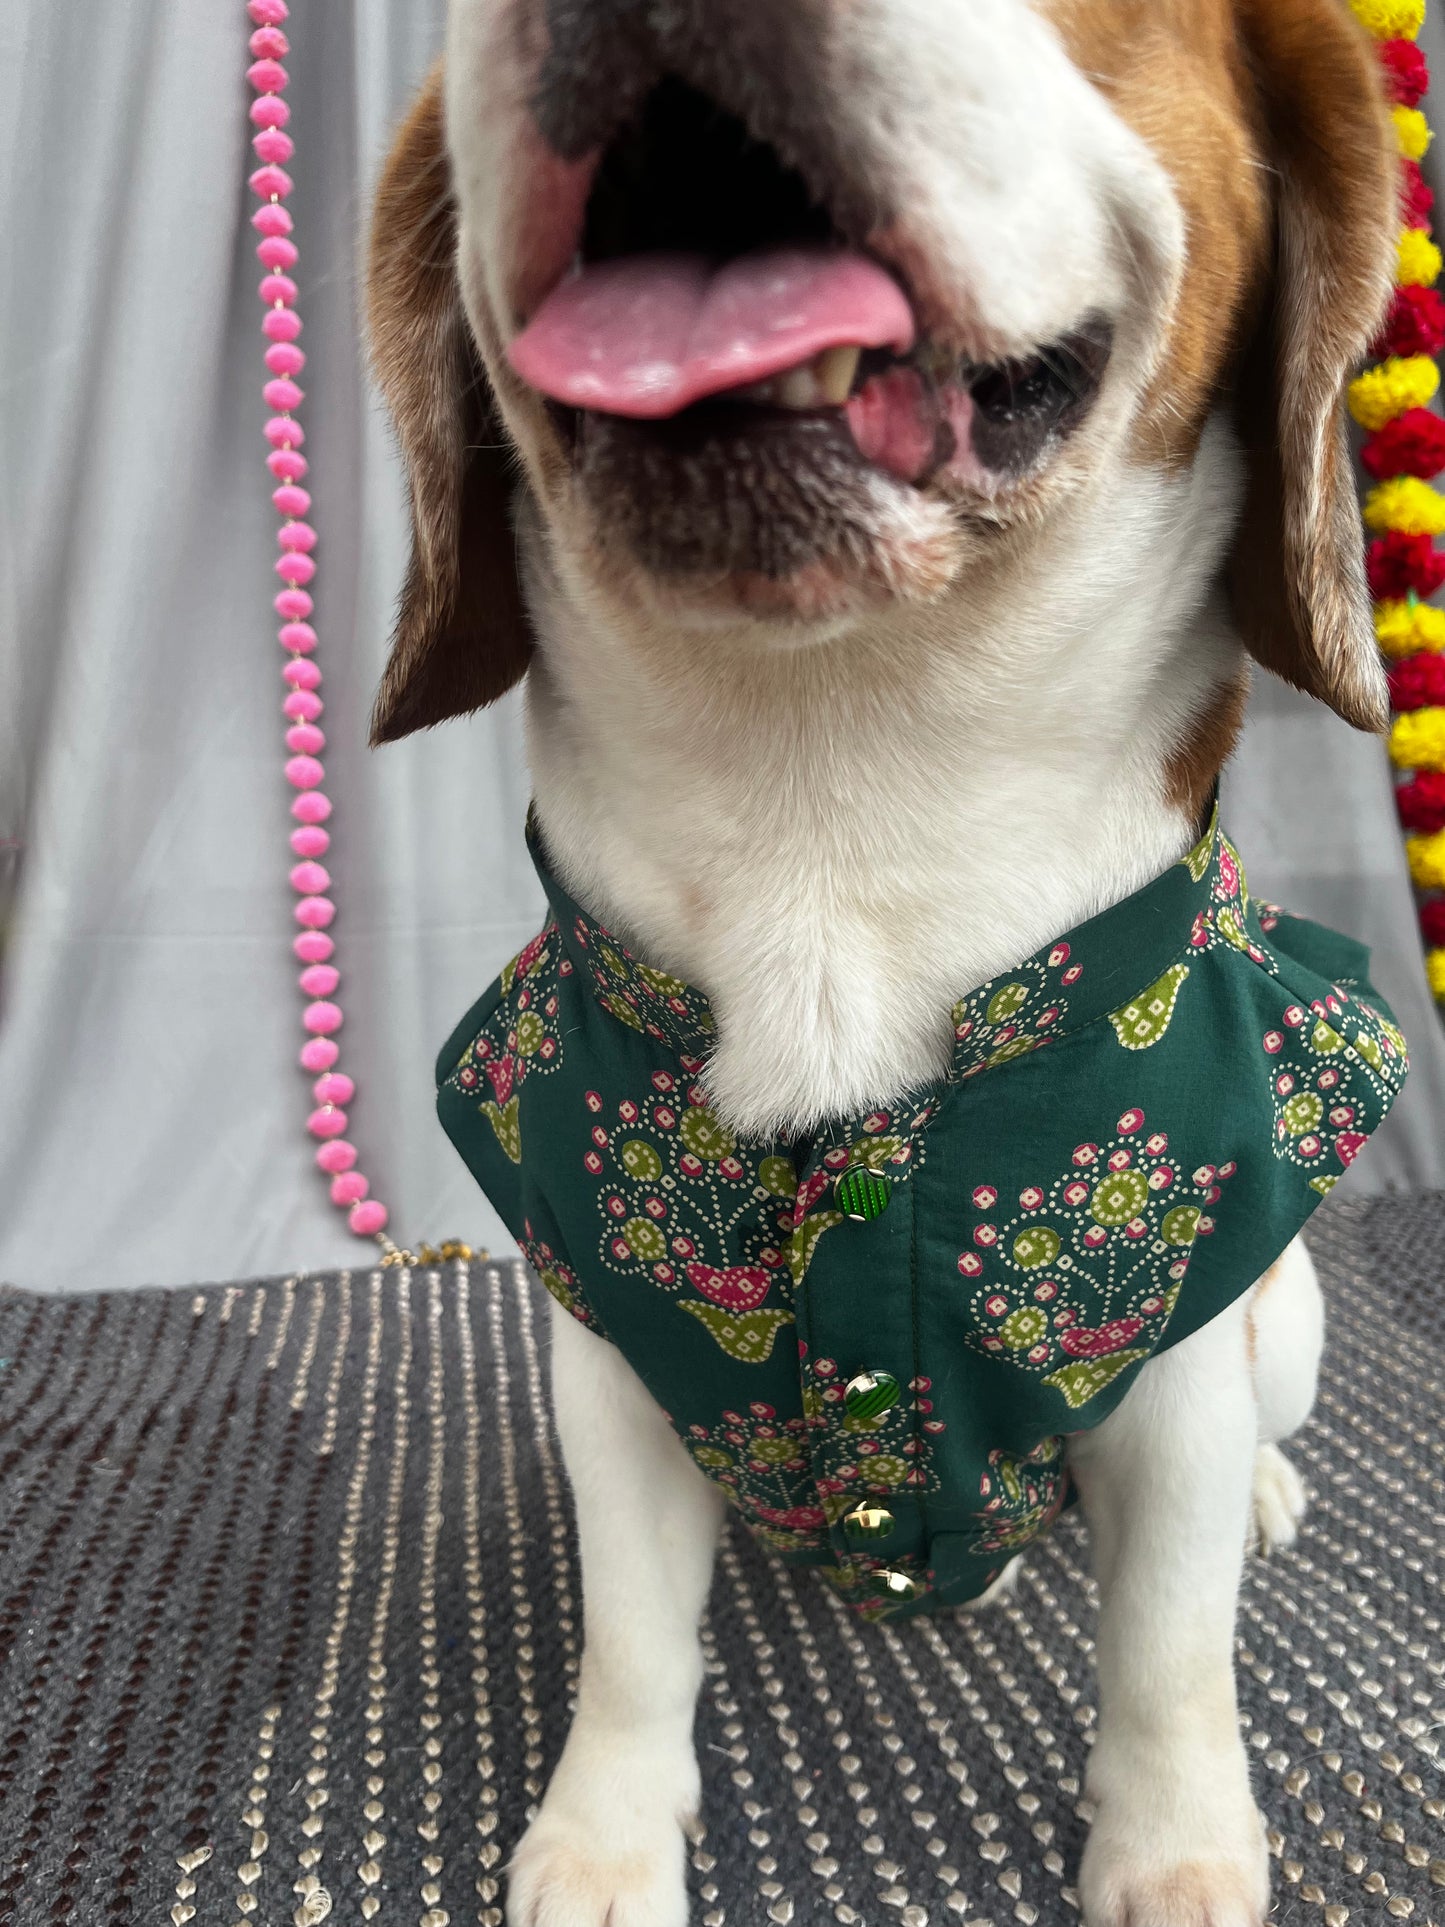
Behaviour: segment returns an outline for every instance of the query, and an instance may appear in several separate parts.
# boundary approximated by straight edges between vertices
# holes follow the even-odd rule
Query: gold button
[[[873,1574],[874,1585],[887,1597],[896,1603],[906,1603],[921,1596],[925,1588],[908,1574],[898,1570],[884,1569]]]
[[[844,1529],[857,1538],[875,1540],[888,1536],[894,1528],[895,1518],[891,1511],[880,1503],[864,1502],[848,1513],[843,1520]]]

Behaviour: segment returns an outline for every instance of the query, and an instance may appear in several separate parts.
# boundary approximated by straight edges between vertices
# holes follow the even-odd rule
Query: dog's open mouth
[[[1112,343],[1107,322],[1091,319],[1066,338],[1014,359],[982,364],[943,354],[918,333],[912,304],[899,278],[871,254],[849,243],[794,169],[732,115],[689,86],[665,78],[606,151],[596,174],[574,263],[510,344],[510,360],[524,381],[563,408],[640,423],[677,425],[665,440],[696,443],[713,423],[733,438],[751,427],[775,445],[792,417],[826,418],[846,433],[862,461],[912,484],[943,473],[985,495],[1026,473],[1083,419],[1100,385]]]

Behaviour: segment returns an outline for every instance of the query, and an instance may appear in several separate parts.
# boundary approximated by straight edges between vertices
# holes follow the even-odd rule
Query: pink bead
[[[256,256],[262,265],[272,270],[288,270],[294,267],[299,259],[299,251],[294,242],[281,235],[272,235],[263,239],[255,249]]]
[[[324,962],[334,953],[335,945],[333,939],[318,931],[303,931],[293,939],[293,953],[303,962]]]
[[[278,543],[285,550],[309,552],[315,549],[317,541],[316,530],[308,522],[293,519],[286,522],[278,531]]]
[[[288,620],[294,619],[303,620],[314,611],[314,601],[307,591],[294,587],[281,591],[273,600],[273,606],[279,614]]]
[[[256,231],[269,238],[289,236],[295,225],[288,211],[281,204],[265,203],[253,214],[251,224]]]
[[[311,1135],[321,1138],[332,1138],[342,1136],[346,1130],[347,1118],[345,1111],[334,1107],[319,1107],[308,1116],[307,1129]]]
[[[277,24],[286,20],[289,14],[289,8],[285,0],[248,0],[247,11],[250,19],[257,24]]]
[[[308,997],[317,998],[329,997],[336,989],[340,980],[340,971],[330,964],[315,964],[307,967],[298,977],[300,988]],[[346,1103],[350,1097],[349,1080],[341,1079],[349,1085],[345,1093],[318,1096],[318,1102]]]
[[[301,1048],[299,1060],[303,1068],[312,1073],[324,1071],[334,1064],[339,1054],[339,1047],[330,1038],[314,1037]]]
[[[289,444],[297,448],[304,444],[305,436],[303,425],[288,416],[275,416],[266,422],[263,432],[273,447],[281,448]]]
[[[320,762],[312,756],[302,754],[290,758],[284,767],[287,781],[296,789],[309,790],[317,788],[324,779],[324,769]]]
[[[287,650],[297,654],[308,654],[315,649],[318,639],[314,628],[308,623],[297,621],[285,623],[278,632],[278,639]],[[307,680],[295,686],[314,687],[320,679],[319,667],[312,665],[315,670],[315,682]]]
[[[264,128],[277,128],[285,126],[289,120],[291,110],[285,101],[274,95],[264,95],[253,101],[249,110],[249,117],[254,125]]]
[[[268,163],[284,164],[294,156],[295,142],[277,126],[263,126],[252,140],[253,150],[261,161]]]
[[[283,59],[291,50],[286,35],[273,25],[260,26],[250,37],[249,50],[256,59],[266,58]]]
[[[277,511],[289,517],[304,516],[310,508],[311,498],[309,491],[293,484],[284,484],[272,492],[271,501]]]
[[[330,1196],[334,1204],[341,1206],[357,1204],[366,1197],[370,1187],[367,1179],[359,1173],[351,1172],[335,1177],[330,1186]]]
[[[285,377],[293,377],[305,369],[306,355],[291,341],[277,340],[267,349],[263,358],[268,369],[274,374]]]
[[[275,197],[284,198],[294,190],[294,181],[280,166],[267,163],[254,170],[249,177],[248,184],[254,194],[264,199]]]
[[[296,905],[293,914],[297,922],[310,929],[326,929],[334,919],[336,905],[327,896],[303,896]]]
[[[290,833],[289,843],[294,853],[303,857],[318,857],[326,854],[330,844],[329,834],[318,826],[304,826]]]
[[[314,721],[323,711],[324,706],[320,698],[310,691],[302,690],[294,690],[283,700],[283,713],[294,720],[306,722]]]
[[[311,723],[302,722],[294,725],[286,731],[285,739],[288,748],[299,754],[315,755],[325,748],[325,736],[321,729]]]
[[[301,405],[305,392],[293,381],[282,376],[263,385],[262,395],[268,406],[279,411],[293,410]]]
[[[310,556],[288,551],[279,558],[275,565],[275,572],[292,585],[305,584],[314,578],[317,565]]]
[[[303,1024],[307,1031],[317,1036],[328,1037],[341,1027],[343,1019],[341,1010],[333,1003],[322,999],[309,1004],[303,1014]]]
[[[340,1073],[330,1072],[319,1077],[313,1086],[313,1095],[317,1103],[326,1103],[344,1105],[350,1103],[355,1093],[355,1085],[350,1077]]]
[[[277,272],[272,272],[263,277],[258,286],[258,297],[269,307],[278,301],[289,306],[296,301],[298,293],[297,283],[290,276]]]
[[[293,866],[289,874],[290,887],[304,895],[315,895],[329,889],[331,880],[324,866],[308,859]]]
[[[283,679],[290,687],[305,690],[317,688],[321,681],[321,674],[318,666],[312,661],[294,658],[283,666]]]
[[[284,447],[276,450],[267,457],[267,466],[275,478],[285,481],[299,481],[307,475],[309,466],[305,458],[293,449]]]
[[[273,307],[263,316],[262,331],[267,339],[277,343],[293,343],[302,331],[302,323],[298,315],[289,307]]]
[[[255,62],[247,69],[246,79],[256,93],[280,93],[285,90],[289,78],[284,67],[275,59],[262,59]]]
[[[382,1232],[388,1221],[388,1211],[378,1200],[368,1200],[353,1207],[348,1216],[348,1223],[352,1231],[360,1236],[372,1236]]]
[[[326,1173],[340,1173],[351,1169],[357,1161],[356,1147],[342,1138],[324,1143],[315,1153],[315,1162]]]
[[[291,813],[298,821],[306,823],[321,823],[328,819],[332,810],[330,799],[317,790],[297,796],[291,807]]]

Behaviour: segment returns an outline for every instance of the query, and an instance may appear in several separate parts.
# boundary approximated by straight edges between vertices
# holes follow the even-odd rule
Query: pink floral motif
[[[1143,1329],[1144,1321],[1139,1317],[1130,1317],[1117,1320],[1095,1330],[1077,1328],[1064,1332],[1059,1341],[1062,1348],[1072,1356],[1088,1358],[1104,1356],[1124,1349]]]
[[[739,1266],[719,1268],[700,1263],[690,1263],[684,1267],[689,1283],[704,1297],[730,1311],[747,1311],[757,1308],[766,1299],[775,1274],[759,1267]]]

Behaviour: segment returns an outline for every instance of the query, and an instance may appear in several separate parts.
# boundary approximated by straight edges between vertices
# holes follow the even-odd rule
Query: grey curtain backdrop
[[[8,110],[0,134],[7,219],[0,242],[0,943],[0,1278],[40,1290],[182,1282],[345,1264],[366,1256],[327,1201],[306,1139],[286,840],[290,794],[281,780],[280,657],[270,607],[275,518],[268,502],[244,85],[248,23],[240,0],[8,0],[0,26]],[[358,349],[357,243],[390,123],[440,45],[442,0],[294,0],[291,24],[297,225],[323,665],[347,1066],[360,1083],[351,1132],[399,1236],[508,1245],[433,1122],[429,1065],[456,1017],[536,926],[541,901],[520,837],[528,787],[514,705],[373,756],[363,738],[404,556],[399,477]],[[1226,802],[1258,891],[1366,937],[1415,1050],[1416,1073],[1395,1120],[1352,1186],[1445,1185],[1445,1048],[1428,998],[1382,747],[1262,680]],[[1438,4],[1427,49],[1445,60]]]

